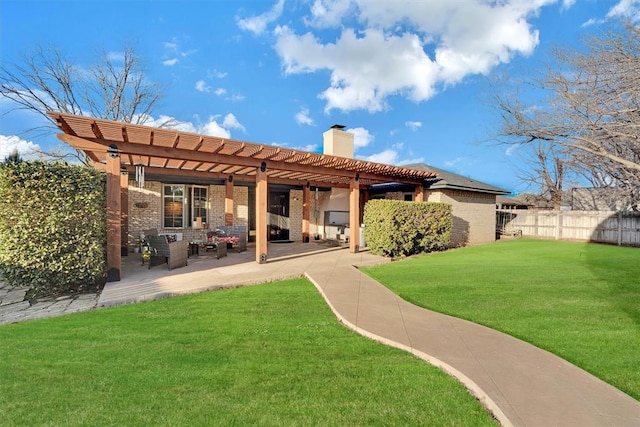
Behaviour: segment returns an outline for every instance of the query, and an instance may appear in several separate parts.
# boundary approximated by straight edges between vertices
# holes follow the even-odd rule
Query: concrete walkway
[[[402,300],[386,288],[362,273],[355,266],[376,264],[386,260],[364,252],[353,254],[342,248],[321,248],[315,244],[275,245],[269,247],[270,260],[267,264],[257,265],[252,250],[217,260],[203,257],[190,259],[188,267],[168,271],[163,265],[149,269],[140,265],[136,257],[127,257],[123,265],[123,281],[108,283],[98,299],[97,306],[109,306],[222,288],[240,286],[305,275],[313,282],[341,322],[363,335],[392,346],[406,350],[441,368],[462,382],[504,426],[640,426],[640,402],[558,357],[514,338],[476,324],[419,308]]]
[[[379,283],[358,271],[352,264],[362,264],[365,258],[354,259],[348,253],[341,257],[319,260],[306,271],[306,275],[316,286],[341,322],[359,333],[389,345],[406,350],[441,368],[462,382],[504,426],[640,426],[640,403],[622,392],[560,358],[522,341],[483,326],[420,308],[401,299]]]

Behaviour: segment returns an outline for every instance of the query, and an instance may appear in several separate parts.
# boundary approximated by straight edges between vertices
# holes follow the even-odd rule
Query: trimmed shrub
[[[0,274],[7,285],[31,288],[29,297],[51,296],[73,292],[83,292],[102,288],[106,280],[106,217],[105,174],[88,167],[36,161],[32,162],[8,162],[0,165]]]
[[[453,218],[451,205],[442,203],[422,202],[411,202],[388,200],[369,200],[364,208],[365,240],[370,251],[375,254],[393,257],[404,256],[446,249],[450,242]]]

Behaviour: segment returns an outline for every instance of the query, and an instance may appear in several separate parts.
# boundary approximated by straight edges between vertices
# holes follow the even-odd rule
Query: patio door
[[[273,241],[282,240],[289,240],[290,221],[289,214],[289,191],[273,191],[269,193],[268,214],[268,228],[269,232],[268,239]]]

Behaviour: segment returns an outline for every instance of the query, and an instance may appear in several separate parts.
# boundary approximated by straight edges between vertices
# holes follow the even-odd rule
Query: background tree
[[[524,153],[518,153],[523,166],[519,169],[518,176],[521,181],[537,189],[538,194],[552,205],[554,209],[560,209],[562,204],[566,184],[572,173],[571,160],[566,156],[555,146],[544,141],[536,141],[526,145]]]
[[[19,153],[17,149],[14,149],[9,155],[5,157],[4,162],[5,163],[19,163],[23,161],[23,160]]]
[[[74,65],[58,48],[45,48],[38,46],[32,54],[25,56],[23,64],[0,64],[0,95],[14,102],[17,109],[29,110],[43,116],[46,120],[42,127],[26,130],[27,133],[37,130],[52,131],[57,129],[45,112],[54,111],[138,124],[145,123],[162,95],[160,87],[147,81],[142,63],[132,47],[126,48],[122,56],[102,53],[99,60],[87,69]]]
[[[496,95],[496,104],[503,121],[501,135],[506,142],[514,144],[545,143],[569,160],[573,167],[593,184],[612,188],[622,197],[638,200],[640,184],[640,72],[640,29],[630,23],[615,23],[605,32],[586,39],[582,50],[566,48],[556,50],[554,67],[549,67],[544,76],[534,82],[535,86],[550,95],[541,106],[538,102],[530,104],[524,103],[520,97],[505,93]]]

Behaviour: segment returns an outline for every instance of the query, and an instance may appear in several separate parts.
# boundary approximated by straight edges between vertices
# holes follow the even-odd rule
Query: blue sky
[[[33,52],[36,45],[60,47],[79,69],[95,63],[101,50],[112,55],[116,64],[126,46],[132,46],[145,63],[147,79],[164,86],[164,96],[147,124],[153,125],[171,117],[182,130],[319,152],[322,147],[322,133],[334,124],[343,124],[356,135],[356,158],[398,165],[420,162],[461,174],[516,192],[528,190],[515,176],[519,159],[506,147],[490,143],[500,123],[487,101],[493,81],[500,75],[516,85],[531,79],[550,59],[550,47],[576,44],[587,34],[605,29],[614,18],[622,16],[639,21],[640,0],[424,0],[420,1],[376,0],[126,1],[1,0],[0,5],[0,60],[5,64],[20,64],[25,53]],[[3,159],[15,146],[23,153],[35,145],[46,151],[61,145],[54,134],[31,134],[28,130],[43,124],[41,117],[14,108],[6,99],[0,99],[0,155]]]

